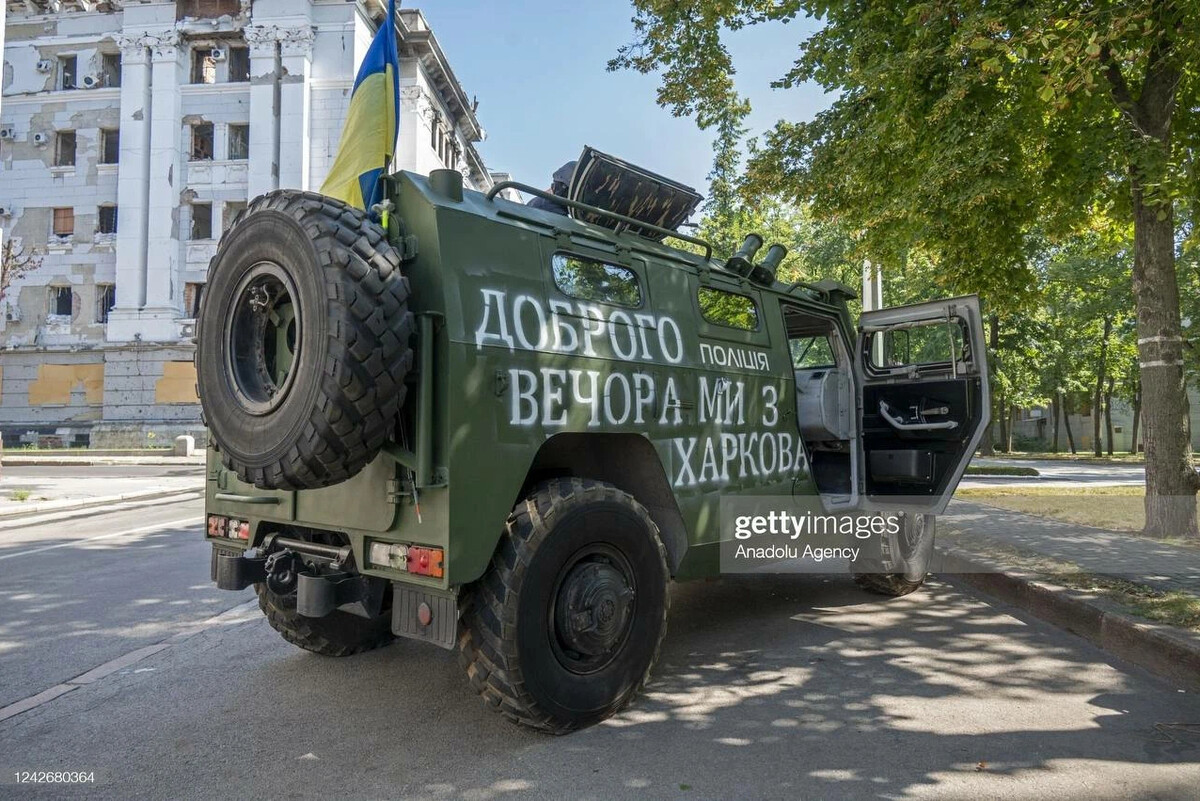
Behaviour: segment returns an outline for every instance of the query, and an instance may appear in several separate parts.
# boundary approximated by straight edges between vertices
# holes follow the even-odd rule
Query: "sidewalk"
[[[75,474],[59,476],[0,475],[0,521],[40,513],[78,509],[136,500],[144,500],[192,491],[199,493],[204,489],[204,475],[197,465],[187,465],[187,469],[170,471],[169,475],[139,476],[91,476]]]
[[[1128,579],[1164,591],[1177,590],[1200,594],[1200,549],[1174,546],[1125,532],[1112,532],[966,501],[957,500],[952,502],[945,516],[938,521],[940,525],[993,540],[1006,545],[1077,565],[1088,572]]]
[[[77,454],[60,451],[51,451],[5,452],[0,463],[0,474],[8,467],[44,466],[48,467],[61,466],[130,465],[140,466],[149,465],[182,465],[201,466],[205,464],[205,451],[199,451],[189,457],[174,456],[169,454],[159,455],[133,455],[93,454],[81,449]]]

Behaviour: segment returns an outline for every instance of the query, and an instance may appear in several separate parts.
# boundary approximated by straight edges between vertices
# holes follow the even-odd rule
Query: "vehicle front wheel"
[[[578,479],[557,479],[543,483],[513,509],[488,572],[464,593],[459,639],[460,660],[470,680],[485,702],[516,722],[559,735],[598,722],[624,707],[643,686],[656,660],[666,627],[669,575],[659,531],[644,507],[628,494],[607,483]]]
[[[854,578],[860,587],[874,593],[896,597],[906,595],[913,592],[922,586],[927,576],[934,552],[935,520],[934,515],[916,514],[904,514],[899,531],[882,535],[878,554],[853,566]]]

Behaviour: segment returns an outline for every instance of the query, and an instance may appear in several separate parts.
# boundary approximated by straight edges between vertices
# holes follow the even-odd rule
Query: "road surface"
[[[960,483],[959,488],[970,488],[1004,486],[1031,486],[1050,487],[1066,491],[1074,488],[1090,486],[1143,485],[1145,481],[1145,465],[1137,463],[1111,463],[1068,460],[1049,460],[993,459],[976,457],[971,461],[972,466],[1032,467],[1040,473],[1038,477],[1016,476],[965,476]]]
[[[36,695],[108,663],[95,680],[70,685],[64,694],[0,722],[0,797],[91,798],[330,797],[439,799],[606,798],[1195,798],[1200,782],[1200,699],[1112,658],[1075,637],[938,580],[912,597],[880,601],[841,577],[747,576],[677,586],[660,665],[648,690],[632,707],[606,723],[568,737],[552,738],[515,727],[482,707],[459,672],[453,653],[410,641],[343,661],[313,656],[286,644],[247,603],[250,593],[221,593],[209,585],[209,554],[200,534],[200,503],[191,501],[0,532],[0,706]],[[95,782],[77,787],[14,785],[14,771],[94,771]],[[111,661],[162,643],[166,646],[128,665]]]

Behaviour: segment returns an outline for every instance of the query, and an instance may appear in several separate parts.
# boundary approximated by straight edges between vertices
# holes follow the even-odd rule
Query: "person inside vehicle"
[[[551,186],[548,191],[556,196],[566,198],[571,180],[577,161],[569,161],[553,173]],[[550,199],[541,197],[534,197],[527,205],[531,208],[544,210],[563,215],[568,215],[567,207]]]

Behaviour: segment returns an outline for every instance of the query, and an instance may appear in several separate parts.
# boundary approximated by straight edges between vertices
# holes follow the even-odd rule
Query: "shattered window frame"
[[[217,61],[213,54],[214,48],[207,46],[193,48],[192,53],[191,76],[190,83],[194,85],[214,85],[217,81]]]
[[[118,231],[118,208],[116,204],[106,204],[98,207],[97,229],[97,233],[103,235],[115,235]]]
[[[250,64],[249,47],[240,45],[233,45],[228,48],[228,73],[227,82],[234,83],[244,83],[250,81]]]
[[[228,126],[228,145],[227,160],[249,160],[249,123],[236,123]]]
[[[122,62],[120,53],[101,53],[101,66],[102,86],[110,88],[120,87],[122,76]]]
[[[212,161],[214,157],[215,128],[212,122],[204,122],[190,125],[191,143],[189,161],[195,162],[200,161]]]
[[[55,148],[54,167],[76,167],[78,142],[76,130],[65,130],[55,132]]]
[[[114,165],[119,163],[120,139],[120,128],[106,129],[101,128],[100,133],[99,164]]]
[[[71,285],[51,285],[49,289],[47,317],[72,318],[74,311],[74,294]],[[65,302],[66,311],[62,311]]]
[[[58,56],[58,79],[57,88],[60,90],[73,90],[77,88],[78,58],[76,54],[67,54]]]
[[[52,226],[51,230],[52,236],[60,238],[68,238],[74,235],[74,207],[56,207],[52,209]]]
[[[109,283],[100,283],[96,285],[96,316],[95,321],[102,324],[108,322],[109,313],[115,306],[115,284]]]
[[[213,204],[207,201],[191,203],[191,220],[189,241],[207,241],[213,239],[213,231],[212,218]]]

